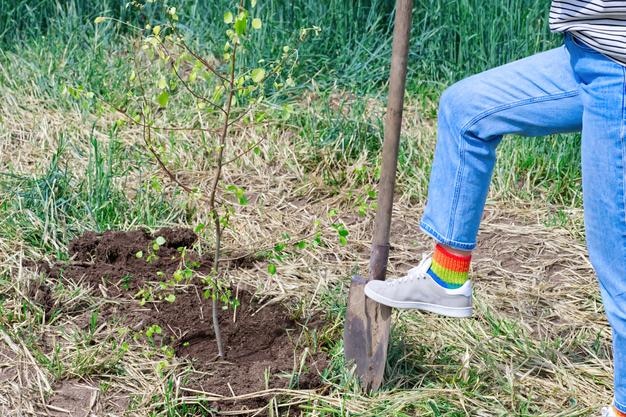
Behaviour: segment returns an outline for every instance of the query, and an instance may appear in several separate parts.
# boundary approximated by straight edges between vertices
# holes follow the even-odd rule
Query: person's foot
[[[365,295],[381,304],[396,308],[409,309],[417,309],[454,317],[470,317],[473,311],[472,306],[472,284],[469,280],[459,288],[455,289],[444,288],[433,280],[427,272],[431,264],[431,258],[426,258],[416,267],[410,270],[407,276],[399,279],[385,281],[371,280],[365,287]]]

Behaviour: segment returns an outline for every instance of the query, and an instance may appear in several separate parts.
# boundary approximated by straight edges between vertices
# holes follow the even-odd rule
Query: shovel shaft
[[[394,27],[387,110],[385,118],[381,176],[379,184],[378,207],[374,228],[370,265],[370,279],[384,280],[386,271],[389,249],[389,238],[396,174],[398,153],[403,109],[410,31],[411,27],[412,0],[397,0]]]
[[[375,221],[373,241],[371,251],[369,279],[384,280],[389,252],[389,237],[397,163],[405,84],[412,6],[412,0],[397,0],[393,42],[388,104],[385,122],[381,177],[379,184],[378,209]],[[363,387],[368,391],[378,389],[382,384],[386,362],[391,319],[391,309],[366,297],[364,291],[367,280],[360,277],[353,277],[350,287],[344,332],[344,344],[346,361],[354,363]]]

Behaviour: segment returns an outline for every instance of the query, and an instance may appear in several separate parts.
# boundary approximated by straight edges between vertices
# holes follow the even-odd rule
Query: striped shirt
[[[568,32],[579,41],[623,65],[626,65],[626,1],[620,0],[593,0],[589,1],[571,0],[558,1],[554,0],[551,6],[549,20],[551,30],[557,32]]]

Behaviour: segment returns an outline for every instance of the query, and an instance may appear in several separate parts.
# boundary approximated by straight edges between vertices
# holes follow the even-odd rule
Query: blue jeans
[[[566,34],[565,45],[485,72],[461,81],[448,88],[441,97],[438,122],[438,138],[430,181],[427,203],[421,225],[422,230],[440,243],[457,249],[470,250],[474,248],[496,158],[496,148],[504,134],[537,136],[582,130],[582,165],[584,214],[587,243],[590,259],[599,281],[605,309],[612,328],[615,375],[615,406],[626,413],[626,114],[626,69]]]

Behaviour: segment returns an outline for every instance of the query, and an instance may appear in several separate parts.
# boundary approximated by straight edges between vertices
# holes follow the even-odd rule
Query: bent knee
[[[457,82],[445,89],[440,98],[438,116],[440,123],[446,123],[454,125],[457,129],[461,129],[487,109],[482,98],[483,94],[480,81],[477,77],[470,77]]]

